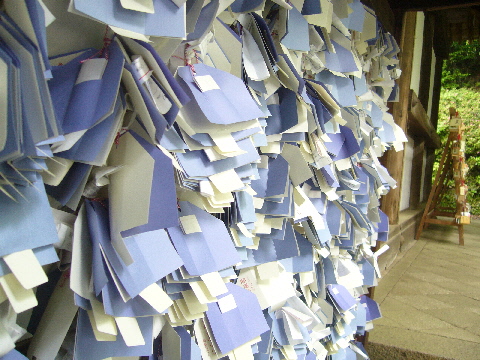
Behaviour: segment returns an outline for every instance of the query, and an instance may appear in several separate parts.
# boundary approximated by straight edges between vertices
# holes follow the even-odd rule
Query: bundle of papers
[[[285,1],[77,0],[67,1],[5,0],[5,13],[0,13],[0,68],[2,72],[0,134],[0,358],[23,359],[15,347],[16,341],[30,339],[27,357],[39,359],[70,358],[92,360],[147,357],[151,359],[208,360],[369,358],[356,336],[363,335],[381,315],[378,305],[366,295],[380,276],[377,259],[389,246],[372,253],[371,248],[388,238],[388,218],[379,209],[379,198],[396,185],[378,159],[389,148],[401,149],[406,138],[387,110],[386,102],[397,100],[398,48],[394,38],[383,30],[373,11],[357,0],[334,1],[324,0]],[[107,27],[94,36],[49,54],[46,42],[69,36],[78,41],[86,23],[92,31],[100,23]],[[45,30],[61,23],[62,32]]]

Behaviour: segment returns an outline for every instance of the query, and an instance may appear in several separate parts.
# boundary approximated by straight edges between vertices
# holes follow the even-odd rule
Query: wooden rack
[[[463,131],[464,127],[463,122],[454,108],[450,108],[450,133],[442,155],[432,188],[418,229],[416,234],[415,239],[419,239],[423,230],[430,224],[436,224],[457,226],[459,234],[459,244],[464,246],[464,231],[463,226],[470,223],[470,216],[466,199],[467,192],[468,188],[465,182],[465,178],[468,168],[464,157],[465,143]],[[441,206],[442,202],[446,194],[451,190],[452,182],[455,186],[455,206]],[[453,218],[447,220],[437,218],[444,217]]]

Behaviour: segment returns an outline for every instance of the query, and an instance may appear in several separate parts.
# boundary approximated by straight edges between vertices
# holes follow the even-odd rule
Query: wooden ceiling
[[[390,5],[393,10],[414,11],[437,11],[441,10],[450,9],[462,8],[480,5],[480,1],[472,1],[460,0],[461,1],[450,0],[389,0]]]
[[[480,6],[472,6],[472,7],[449,9],[450,10],[440,10],[439,12],[443,13],[443,18],[446,19],[448,26],[448,32],[450,37],[450,41],[457,41],[459,42],[467,40],[475,40],[480,38]]]
[[[434,45],[437,56],[444,58],[448,57],[452,41],[469,41],[480,39],[480,0],[474,1],[458,0],[460,1],[446,0],[360,0],[366,5],[374,9],[385,29],[394,35],[398,40],[400,37],[400,31],[404,13],[408,11],[424,11],[430,22],[434,23],[435,31],[434,29],[435,36]]]
[[[480,38],[480,1],[474,1],[430,0],[389,0],[390,7],[394,13],[398,14],[407,11],[423,11],[431,13],[439,20],[435,21],[442,26],[446,26],[446,32],[448,37],[447,42],[449,44],[453,41],[475,40]]]

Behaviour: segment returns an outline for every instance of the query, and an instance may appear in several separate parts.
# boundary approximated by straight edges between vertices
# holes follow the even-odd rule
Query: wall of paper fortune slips
[[[108,359],[118,357],[160,359],[345,359],[368,358],[358,336],[373,328],[372,321],[382,315],[377,304],[365,295],[381,276],[372,247],[388,238],[388,219],[379,209],[379,198],[396,185],[378,159],[387,149],[401,150],[406,138],[387,110],[386,102],[397,100],[398,46],[391,34],[384,31],[373,10],[354,0],[239,1],[223,0],[75,0],[69,1],[3,0],[0,15],[0,191],[0,356],[6,359]]]

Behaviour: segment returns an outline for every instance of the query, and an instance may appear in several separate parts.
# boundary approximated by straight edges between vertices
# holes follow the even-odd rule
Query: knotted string
[[[94,58],[101,57],[103,56],[107,61],[109,57],[109,54],[108,49],[112,41],[112,39],[108,37],[108,29],[109,31],[108,24],[105,29],[105,31],[103,39],[103,45],[102,49],[90,57],[86,59],[79,61],[82,63],[86,62],[86,61]]]
[[[123,128],[118,131],[114,141],[115,145],[118,146],[119,144],[120,138],[130,130],[127,128]]]
[[[172,57],[179,59],[184,61],[184,65],[189,67],[193,76],[197,75],[196,74],[195,68],[194,66],[187,55],[187,52],[190,47],[191,47],[188,43],[185,47],[184,54],[184,58],[174,55]],[[200,61],[199,58],[198,53],[195,49],[192,49],[194,53],[197,65]]]

